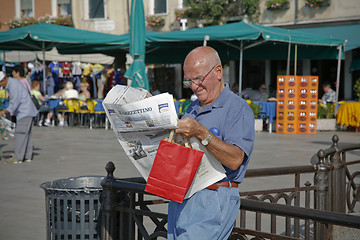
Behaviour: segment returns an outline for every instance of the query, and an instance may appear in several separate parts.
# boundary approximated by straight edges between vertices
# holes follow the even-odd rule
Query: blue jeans
[[[227,240],[231,232],[240,207],[240,198],[238,188],[226,187],[220,187],[216,190],[204,189],[198,192],[188,199],[185,199],[182,204],[170,201],[168,209],[168,240],[210,240]]]

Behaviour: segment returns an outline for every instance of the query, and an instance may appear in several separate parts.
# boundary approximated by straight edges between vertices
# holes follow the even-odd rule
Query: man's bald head
[[[189,80],[186,81],[192,81],[190,86],[193,92],[195,93],[203,107],[206,105],[211,104],[219,95],[225,86],[223,79],[221,61],[217,52],[213,48],[205,46],[201,46],[196,48],[190,52],[187,56],[185,60],[183,69],[185,78]]]
[[[205,65],[212,65],[221,64],[221,61],[217,51],[210,47],[206,46],[201,46],[192,50],[187,56],[184,62],[184,65],[190,64],[194,66]]]

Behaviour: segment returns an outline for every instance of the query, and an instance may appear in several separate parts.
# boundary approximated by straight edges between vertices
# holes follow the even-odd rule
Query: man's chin
[[[201,103],[204,103],[206,100],[205,96],[197,95],[198,99]]]

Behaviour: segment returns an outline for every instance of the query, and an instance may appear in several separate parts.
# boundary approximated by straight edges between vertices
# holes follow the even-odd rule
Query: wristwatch
[[[204,139],[201,141],[201,144],[205,146],[207,146],[211,140],[213,136],[214,135],[210,132],[208,136]]]

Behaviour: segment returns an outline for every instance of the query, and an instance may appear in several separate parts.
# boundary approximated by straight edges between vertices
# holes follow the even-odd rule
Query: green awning
[[[147,42],[146,63],[182,63],[187,53],[194,48],[202,45],[206,36],[208,37],[207,45],[213,47],[218,51],[223,62],[239,59],[241,46],[243,50],[244,59],[287,59],[289,43],[291,46],[291,56],[293,59],[294,51],[294,45],[296,44],[298,49],[297,54],[298,59],[338,59],[338,47],[344,45],[344,40],[320,36],[319,35],[275,27],[270,27],[242,22],[228,24],[201,28],[195,28],[184,31],[176,31],[157,34],[147,33]]]
[[[351,61],[350,67],[349,71],[350,73],[354,71],[360,70],[360,59],[355,59]]]
[[[110,46],[115,47],[128,47],[128,38],[122,37],[118,35],[95,32],[77,29],[70,27],[44,23],[38,23],[40,24],[31,25],[0,32],[0,50],[14,50],[43,51],[51,50],[54,46],[61,50],[62,47],[72,49],[91,47],[96,48],[102,48]]]
[[[353,49],[358,48],[360,47],[360,24],[354,24],[350,25],[328,26],[321,27],[305,28],[297,28],[296,30],[320,35],[324,37],[328,37],[333,38],[346,40],[345,47],[345,51],[349,51]]]

